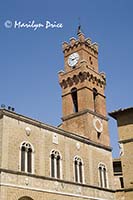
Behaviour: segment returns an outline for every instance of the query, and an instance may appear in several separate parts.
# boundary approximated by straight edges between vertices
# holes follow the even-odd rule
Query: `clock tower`
[[[92,43],[91,38],[86,38],[79,28],[78,33],[78,39],[71,38],[69,43],[64,42],[62,46],[64,55],[64,71],[59,71],[59,82],[62,89],[62,112],[63,112],[61,128],[67,131],[72,132],[88,139],[95,143],[97,143],[108,146],[110,145],[108,129],[108,120],[106,112],[106,100],[104,93],[106,82],[105,74],[99,72],[98,65],[98,47],[97,43]]]

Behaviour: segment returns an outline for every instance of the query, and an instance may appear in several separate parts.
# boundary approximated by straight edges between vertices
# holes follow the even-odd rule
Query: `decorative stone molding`
[[[96,131],[100,133],[103,131],[103,127],[102,120],[100,118],[94,117],[93,121],[93,125]]]
[[[29,185],[29,178],[27,176],[25,179],[25,185]]]
[[[68,88],[66,87],[70,87],[81,82],[84,82],[86,80],[93,83],[94,84],[100,87],[101,87],[101,88],[106,86],[106,80],[104,75],[104,79],[102,74],[101,77],[97,77],[91,73],[90,72],[82,71],[84,72],[80,72],[77,74],[72,75],[74,76],[70,76],[65,79],[65,78],[62,80],[61,80],[60,84],[63,89]]]
[[[25,128],[26,134],[28,136],[30,136],[31,132],[31,129],[28,127]]]
[[[58,137],[57,133],[53,133],[53,144],[58,144]]]
[[[80,143],[77,142],[76,145],[77,150],[80,150]]]

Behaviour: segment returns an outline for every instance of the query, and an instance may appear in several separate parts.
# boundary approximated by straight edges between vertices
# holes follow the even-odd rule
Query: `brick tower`
[[[61,86],[62,90],[62,108],[63,114],[61,128],[68,131],[78,134],[87,138],[94,142],[109,146],[108,121],[106,114],[106,104],[104,92],[105,88],[106,82],[105,74],[99,72],[98,67],[98,47],[97,43],[92,43],[90,39],[85,37],[79,28],[78,33],[78,39],[72,38],[70,39],[70,43],[64,42],[62,48],[63,46],[64,60],[64,71],[59,71],[59,82]]]

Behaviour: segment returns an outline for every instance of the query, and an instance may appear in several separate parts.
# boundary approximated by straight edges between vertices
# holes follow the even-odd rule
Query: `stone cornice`
[[[133,192],[133,187],[131,188],[127,188],[117,189],[116,192]]]
[[[62,117],[63,122],[64,121],[71,118],[74,118],[81,115],[89,113],[93,115],[94,116],[100,117],[102,119],[108,121],[108,118],[100,114],[89,109],[85,109],[85,110],[77,112],[78,113],[74,113],[64,117]]]
[[[106,81],[105,74],[103,73],[98,73],[91,69],[85,61],[82,62],[85,62],[80,65],[82,66],[80,66],[75,69],[74,68],[74,73],[72,73],[73,71],[72,69],[70,72],[62,73],[64,72],[59,72],[59,80],[60,86],[64,89],[68,87],[70,87],[76,84],[76,85],[81,82],[88,81],[93,83],[102,88],[103,87],[104,89],[106,85]],[[81,69],[82,67],[82,71]]]
[[[133,113],[133,107],[128,107],[130,108],[120,109],[119,109],[109,113],[110,116],[117,120],[118,118],[119,120],[119,117],[123,115],[127,115],[129,113]]]
[[[49,177],[39,175],[35,174],[27,173],[13,170],[0,168],[0,174],[1,172],[5,173],[17,175],[21,176],[25,176],[38,179],[42,179],[50,181],[62,183],[67,184],[81,186],[89,188],[92,188],[105,191],[114,192],[115,192],[115,190],[107,188],[102,188],[97,186],[91,185],[80,183],[78,183],[70,181],[60,179]]]
[[[128,143],[133,142],[133,138],[131,138],[127,139],[119,140],[119,143]]]

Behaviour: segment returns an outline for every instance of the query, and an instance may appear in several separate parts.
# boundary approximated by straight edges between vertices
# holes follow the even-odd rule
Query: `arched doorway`
[[[27,196],[25,196],[18,199],[19,200],[33,200],[33,199]]]

